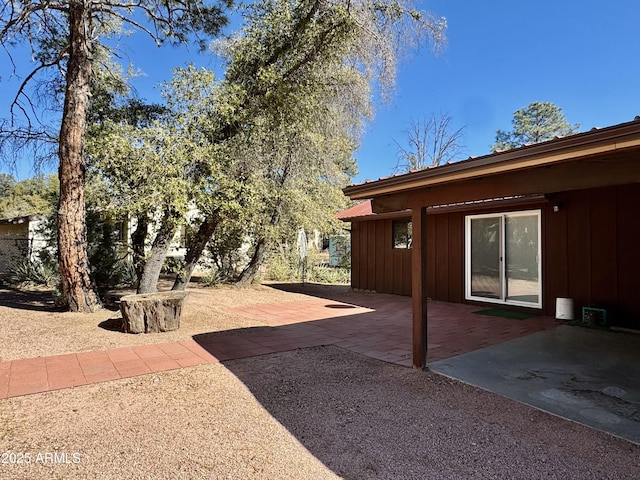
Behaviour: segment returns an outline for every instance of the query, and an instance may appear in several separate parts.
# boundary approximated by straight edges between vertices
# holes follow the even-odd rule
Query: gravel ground
[[[135,479],[310,479],[334,478],[365,479],[489,479],[637,479],[640,475],[640,447],[441,376],[387,364],[330,345],[240,360],[6,400],[0,403],[0,452],[30,453],[31,464],[0,464],[0,479],[66,478]],[[44,455],[56,452],[58,457],[47,463]]]
[[[122,316],[118,310],[106,308],[93,314],[81,314],[57,311],[54,307],[51,292],[42,290],[22,291],[0,289],[0,361],[46,356],[93,350],[101,350],[150,343],[164,343],[188,339],[196,334],[265,325],[258,320],[246,318],[226,311],[232,306],[297,301],[308,299],[305,295],[287,292],[259,285],[244,289],[231,287],[205,288],[192,284],[184,308],[179,329],[171,332],[144,335],[124,334],[116,329],[120,328]],[[166,280],[159,286],[168,289],[172,283]],[[348,287],[337,287],[338,292]],[[133,293],[121,290],[120,294]]]
[[[458,479],[481,478],[514,479],[640,479],[640,447],[625,441],[430,372],[423,372],[381,362],[330,345],[275,354],[4,400],[0,400],[0,479],[310,479],[334,478],[363,479]],[[126,335],[96,326],[115,313],[103,312],[87,316],[49,312],[39,293],[14,306],[9,302],[12,296],[0,291],[0,355],[6,359],[126,345],[186,338],[194,333],[254,325],[254,321],[224,313],[230,305],[302,300],[304,296],[263,287],[248,290],[224,289],[195,289],[186,306],[181,329],[168,335]]]

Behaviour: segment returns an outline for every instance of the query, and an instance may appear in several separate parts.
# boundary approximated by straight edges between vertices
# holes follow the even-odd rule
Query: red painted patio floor
[[[261,320],[266,326],[197,335],[192,339],[174,343],[156,344],[0,362],[0,399],[90,384],[186,367],[321,345],[335,345],[369,357],[405,366],[411,366],[411,298],[397,296],[362,294],[349,296],[349,302],[313,297],[302,301],[234,308],[234,312]],[[555,327],[557,323],[552,317],[537,317],[525,320],[516,320],[473,314],[482,307],[436,302],[430,302],[428,312],[428,361],[436,361],[515,338]]]

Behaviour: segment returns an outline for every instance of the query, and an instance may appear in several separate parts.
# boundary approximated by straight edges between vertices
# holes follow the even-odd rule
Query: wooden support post
[[[427,365],[427,296],[426,273],[426,260],[427,256],[426,241],[426,232],[427,210],[423,207],[412,208],[412,292],[413,314],[413,367],[421,369],[425,369]]]

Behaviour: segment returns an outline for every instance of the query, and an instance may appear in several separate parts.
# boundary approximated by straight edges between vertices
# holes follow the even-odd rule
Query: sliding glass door
[[[470,296],[494,299],[500,299],[502,294],[502,283],[501,246],[502,228],[500,217],[469,217],[471,250],[470,257],[471,270],[470,275]]]
[[[536,307],[541,307],[541,277],[540,260],[541,256],[540,227],[540,210],[471,216],[466,216],[466,299]]]

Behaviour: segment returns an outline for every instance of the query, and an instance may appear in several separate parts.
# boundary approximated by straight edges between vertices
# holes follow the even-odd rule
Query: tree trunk
[[[157,291],[157,283],[172,240],[176,232],[180,215],[174,210],[170,208],[165,210],[161,224],[155,238],[148,258],[145,263],[141,279],[137,290],[137,294],[153,293]]]
[[[249,263],[241,273],[238,279],[237,284],[240,286],[245,286],[251,284],[254,280],[264,260],[268,241],[264,235],[256,242],[254,253]],[[278,224],[280,217],[280,212],[281,202],[279,199],[276,203],[273,209],[272,214],[269,220],[269,226],[274,226]],[[291,162],[286,165],[279,187],[283,187],[288,175]]]
[[[249,263],[241,273],[236,284],[242,286],[250,285],[254,280],[264,260],[267,244],[266,238],[262,237],[256,242],[254,253]]]
[[[102,306],[90,273],[87,249],[84,190],[85,172],[84,141],[92,72],[91,40],[88,36],[91,31],[91,20],[90,11],[83,2],[69,2],[69,13],[70,40],[66,79],[66,88],[59,142],[59,163],[60,197],[57,216],[59,266],[62,282],[62,291],[70,310],[78,312],[93,312]]]
[[[214,233],[219,221],[217,215],[213,215],[206,218],[201,224],[195,237],[189,246],[185,259],[185,264],[184,268],[176,277],[172,290],[176,290],[181,291],[185,290],[191,278],[194,269],[204,249]]]
[[[135,269],[137,281],[137,287],[139,286],[142,279],[144,268],[145,251],[144,248],[146,238],[148,234],[149,218],[146,212],[138,212],[136,215],[137,221],[136,228],[131,236],[131,244],[133,260],[133,264]]]

